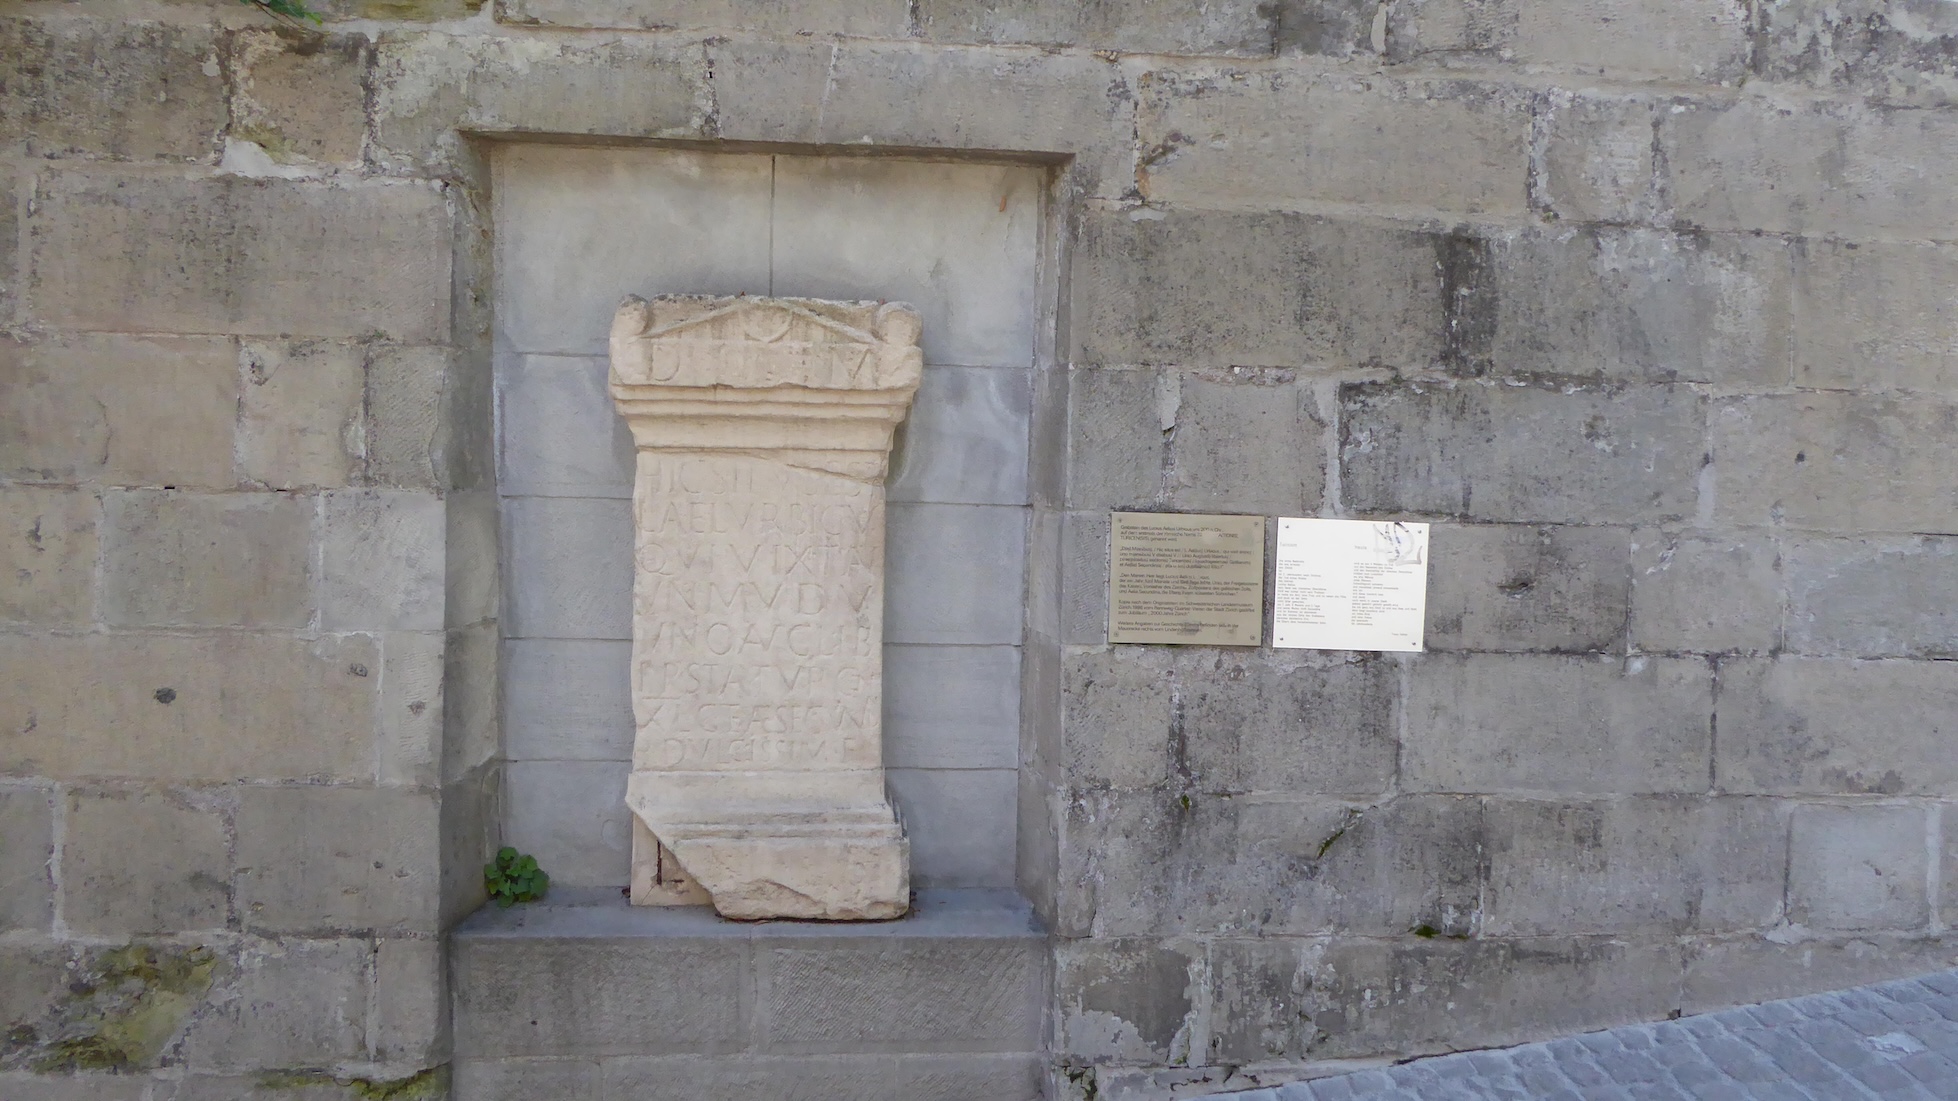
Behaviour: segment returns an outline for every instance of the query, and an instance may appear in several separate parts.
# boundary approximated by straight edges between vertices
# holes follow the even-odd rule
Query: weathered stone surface
[[[1931,901],[1927,896],[1928,825],[1924,808],[1914,806],[1807,805],[1794,810],[1788,869],[1789,921],[1821,930],[1913,930],[1923,928],[1931,919]]]
[[[1958,24],[1941,5],[1857,0],[1847,3],[1823,3],[1816,0],[1796,0],[1763,12],[1761,71],[1775,79],[1797,81],[1834,92],[1852,91],[1915,107],[1945,107],[1954,103],[1953,79],[1958,76],[1958,58],[1954,58],[1954,39],[1958,37]]]
[[[258,180],[230,176],[191,178],[52,172],[38,180],[35,216],[30,220],[31,274],[28,296],[33,316],[50,325],[128,332],[263,333],[323,337],[385,336],[410,343],[433,343],[449,337],[450,277],[449,217],[443,193],[434,185],[402,181],[347,183]],[[277,250],[258,247],[266,239],[283,242]]]
[[[887,763],[893,767],[958,769],[1015,768],[1019,763],[1021,658],[1019,648],[1004,646],[925,646],[887,645],[884,652],[883,716]]]
[[[11,1101],[151,1101],[150,1082],[143,1078],[110,1074],[91,1074],[64,1076],[33,1075],[26,1073],[0,1073],[0,1088]]]
[[[0,850],[0,922],[9,930],[47,932],[52,915],[52,878],[54,794],[46,789],[26,787],[0,788],[0,837],[6,838],[6,846]]]
[[[325,494],[322,508],[320,625],[326,630],[436,630],[444,626],[444,573],[447,518],[443,500],[429,493],[386,490],[348,490]]]
[[[758,950],[756,963],[763,976],[755,1017],[766,1049],[804,1052],[873,1050],[878,1046],[906,1045],[911,1051],[947,1047],[971,1051],[1028,1051],[1039,1047],[1046,961],[1043,943],[1033,937],[998,938],[977,936],[943,940],[916,937],[885,941],[816,942]],[[854,1007],[849,1014],[834,1013],[837,1003]]]
[[[277,635],[230,633],[216,636],[114,635],[39,637],[0,635],[0,729],[10,730],[12,770],[58,779],[111,778],[196,781],[293,778],[368,781],[373,773],[372,721],[378,654],[371,640],[360,636],[306,640]]]
[[[357,164],[361,158],[366,128],[366,82],[375,50],[369,36],[359,34],[299,35],[280,29],[237,31],[228,44],[231,69],[230,121],[226,137],[259,145],[275,163]]]
[[[303,627],[313,619],[312,501],[284,494],[206,495],[142,490],[113,492],[103,500],[103,619],[118,626],[220,626]]]
[[[382,674],[376,779],[383,786],[433,787],[440,783],[441,754],[481,735],[459,724],[453,737],[444,738],[445,702],[445,663],[449,658],[446,634],[391,632],[382,637]]]
[[[918,888],[976,888],[1009,889],[1015,886],[1016,838],[1003,825],[1016,819],[1018,780],[1015,767],[961,769],[888,767],[886,774],[891,796],[901,816],[913,859],[912,880]]]
[[[1171,651],[1167,648],[1124,647],[1064,657],[1066,683],[1063,698],[1063,752],[1066,774],[1072,784],[1089,787],[1146,788],[1164,783],[1169,775],[1172,714]]]
[[[319,340],[296,343],[245,341],[240,352],[241,381],[237,389],[238,424],[237,453],[239,479],[273,489],[346,486],[358,467],[364,450],[365,348]]]
[[[1767,531],[1757,530],[1717,536],[1686,529],[1647,528],[1634,531],[1630,627],[1632,644],[1643,651],[1764,652],[1776,646],[1781,636],[1782,556]]]
[[[1324,428],[1312,390],[1298,382],[1291,371],[1236,369],[1229,372],[1194,372],[1178,378],[1168,482],[1169,500],[1178,511],[1294,515],[1317,513],[1326,482]]]
[[[1500,0],[1491,4],[1470,0],[1425,0],[1388,15],[1386,40],[1390,58],[1405,61],[1458,53],[1496,57],[1522,65],[1567,67],[1618,78],[1726,82],[1747,76],[1753,23],[1748,8],[1734,0],[1691,0],[1685,3],[1654,5],[1632,0],[1574,3],[1557,0]]]
[[[629,761],[634,727],[631,708],[630,644],[623,640],[538,640],[504,641],[502,683],[508,758],[515,760],[583,759]]]
[[[1090,205],[1083,211],[1071,281],[1070,355],[1075,364],[1171,364],[1185,366],[1283,366],[1376,362],[1419,367],[1441,357],[1447,344],[1446,307],[1461,271],[1451,237],[1279,212],[1231,212]]]
[[[1768,799],[1662,796],[1574,802],[1490,800],[1484,818],[1489,848],[1489,888],[1480,932],[1489,936],[1571,933],[1663,933],[1757,929],[1779,920],[1787,868],[1787,809]]]
[[[7,135],[6,144],[36,157],[87,156],[132,159],[210,160],[217,152],[217,137],[225,122],[224,81],[216,63],[218,43],[211,27],[122,21],[88,22],[10,18],[0,21],[0,55],[10,59],[9,80],[0,87],[0,133]]]
[[[976,1096],[1008,1101],[1036,1101],[1044,1096],[1042,1085],[1046,1060],[1040,1056],[1004,1055],[933,1055],[899,1058],[896,1093],[902,1101],[957,1101]]]
[[[1948,396],[1958,391],[1958,307],[1934,289],[1958,281],[1958,249],[1937,246],[1864,242],[1804,241],[1794,268],[1799,306],[1794,315],[1795,383],[1803,386],[1833,389],[1924,391]]]
[[[1074,507],[1100,510],[1144,507],[1158,503],[1164,493],[1170,431],[1174,428],[1177,388],[1174,376],[1156,369],[1074,369],[1069,372],[1069,438],[1067,470],[1067,500]]]
[[[443,675],[443,696],[449,707],[440,739],[443,782],[460,783],[480,774],[479,769],[502,757],[498,703],[498,634],[495,622],[484,622],[447,631]]]
[[[1400,774],[1404,789],[1467,792],[1540,791],[1632,794],[1705,791],[1709,780],[1713,673],[1705,660],[1637,657],[1626,659],[1564,656],[1479,654],[1430,656],[1412,670]],[[1550,682],[1561,686],[1555,693],[1541,691]],[[1726,725],[1721,724],[1724,753]]]
[[[630,881],[633,819],[624,802],[630,761],[515,761],[503,766],[504,780],[500,798],[506,819],[502,829],[503,842],[537,857],[556,885],[570,887],[603,887],[615,890]]]
[[[231,870],[226,821],[215,806],[184,793],[110,790],[73,792],[68,797],[61,864],[62,919],[74,930],[100,935],[139,935],[225,928],[230,917]]]
[[[1788,555],[1789,602],[1787,647],[1792,652],[1833,656],[1943,658],[1958,657],[1958,613],[1947,597],[1958,584],[1958,538],[1922,536],[1910,537],[1838,539],[1814,538],[1795,541]]]
[[[1145,153],[1137,175],[1143,196],[1154,201],[1229,208],[1286,208],[1309,202],[1361,203],[1421,212],[1438,210],[1459,214],[1521,213],[1527,208],[1526,175],[1530,120],[1527,102],[1515,92],[1490,84],[1403,82],[1343,75],[1237,71],[1157,71],[1146,74],[1138,89],[1138,136]],[[1451,170],[1441,175],[1419,171],[1417,166],[1445,162]],[[1369,156],[1355,159],[1348,150],[1367,147]],[[1384,164],[1403,165],[1404,171],[1381,172]]]
[[[761,0],[710,0],[706,3],[671,0],[607,0],[603,4],[567,0],[515,0],[505,17],[517,23],[572,27],[651,29],[711,29],[786,34],[852,35],[870,37],[905,37],[911,28],[906,0],[830,0],[822,3],[787,5]]]
[[[1341,386],[1341,450],[1344,502],[1349,509],[1528,522],[1625,523],[1691,515],[1696,505],[1698,479],[1704,456],[1702,400],[1680,387],[1662,386],[1616,389],[1507,383],[1349,384]]]
[[[1910,400],[1837,393],[1804,393],[1727,399],[1714,405],[1708,414],[1713,459],[1715,517],[1750,526],[1778,521],[1792,527],[1839,531],[1958,532],[1958,484],[1948,477],[1948,454],[1939,442],[1958,430],[1958,405],[1924,398]]]
[[[1338,661],[1294,651],[1190,650],[1175,653],[1174,678],[1181,712],[1171,712],[1171,745],[1182,747],[1174,766],[1195,790],[1218,793],[1282,792],[1367,795],[1385,791],[1394,775],[1399,727],[1398,669],[1387,660]],[[1110,716],[1096,724],[1103,732],[1113,725]]]
[[[0,622],[54,626],[76,626],[88,623],[93,617],[99,499],[91,492],[52,488],[12,487],[0,489]]]
[[[1611,97],[1553,89],[1537,106],[1543,146],[1539,185],[1546,204],[1563,218],[1584,222],[1649,223],[1659,221],[1667,206],[1659,186],[1656,138],[1665,107],[1663,100],[1642,96]]]
[[[1273,52],[1274,32],[1284,17],[1273,10],[1279,6],[1241,0],[1195,6],[1173,0],[1129,0],[1091,5],[1053,6],[1026,0],[1008,0],[1004,3],[975,3],[970,0],[926,0],[917,6],[919,27],[928,39],[945,42],[1020,43],[1154,54],[1214,54],[1264,56]]]
[[[451,458],[454,418],[462,415],[450,411],[451,352],[439,347],[370,346],[366,367],[363,442],[365,478],[368,484],[423,489],[445,489],[461,472]]]
[[[1201,988],[1202,948],[1196,944],[1112,938],[1060,941],[1055,949],[1056,1054],[1088,1059],[1154,1062],[1187,1061],[1191,1053],[1193,1014]]]
[[[225,488],[233,485],[233,429],[239,402],[236,351],[229,340],[92,334],[25,342],[0,338],[0,473],[20,480]]]
[[[887,491],[889,501],[1017,505],[1028,504],[1029,435],[1033,398],[1030,371],[1005,368],[927,367],[908,421],[898,432]]]
[[[1624,528],[1600,527],[1489,525],[1438,525],[1431,530],[1435,560],[1450,562],[1450,568],[1433,572],[1429,584],[1426,644],[1429,648],[1503,651],[1532,650],[1598,652],[1622,648],[1629,586],[1628,534]]]
[[[1028,511],[1017,507],[893,503],[888,509],[886,640],[894,643],[986,645],[1020,643],[1023,631]]]
[[[210,1000],[184,1032],[182,1051],[189,1068],[251,1072],[261,1068],[325,1066],[366,1058],[364,1035],[368,1024],[372,947],[368,941],[355,939],[306,940],[294,938],[282,941],[249,940],[240,951],[235,969],[219,980]]]
[[[1208,1062],[1240,1063],[1303,1062],[1316,1032],[1303,1010],[1310,986],[1308,942],[1294,939],[1263,938],[1254,940],[1215,940],[1208,945],[1210,1035],[1207,1050]]]
[[[534,498],[508,498],[503,501],[504,570],[504,627],[509,637],[627,639],[631,637],[631,564],[632,514],[629,502],[613,500]]]
[[[1062,516],[1060,596],[1061,642],[1071,645],[1100,646],[1106,642],[1108,621],[1107,608],[1109,560],[1109,515],[1105,512],[1067,512]]]
[[[1949,662],[1835,660],[1787,658],[1771,661],[1745,660],[1720,663],[1718,787],[1733,792],[1840,794],[1926,794],[1948,796],[1958,792],[1958,763],[1949,751],[1954,715],[1958,715],[1958,668]]]
[[[0,167],[0,322],[11,323],[16,311],[21,283],[21,265],[19,221],[19,196],[24,187],[24,178],[9,168]]]
[[[1947,938],[1904,937],[1867,934],[1834,938],[1810,938],[1793,941],[1755,937],[1719,939],[1696,946],[1688,958],[1681,1007],[1691,1013],[1842,988],[1868,982],[1914,976],[1958,966],[1958,952]]]
[[[434,931],[438,898],[434,879],[438,866],[437,800],[428,794],[333,787],[250,787],[240,791],[236,822],[239,917],[247,929],[286,933]]]

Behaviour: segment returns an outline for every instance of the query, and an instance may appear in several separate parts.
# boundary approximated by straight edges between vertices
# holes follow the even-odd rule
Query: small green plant
[[[307,21],[317,24],[323,23],[322,16],[306,7],[302,0],[240,0],[240,2],[260,9],[282,20],[295,24]]]
[[[498,851],[495,860],[484,866],[485,885],[490,898],[503,908],[507,908],[519,902],[531,902],[543,897],[549,887],[549,877],[539,866],[534,856],[519,853],[515,848],[506,846]]]

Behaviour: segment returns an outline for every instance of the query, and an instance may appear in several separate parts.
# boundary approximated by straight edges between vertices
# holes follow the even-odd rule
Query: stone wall
[[[332,0],[324,37],[281,30],[236,4],[29,0],[0,19],[0,789],[0,997],[7,1096],[178,1099],[373,1095],[382,1081],[436,1093],[447,1054],[438,933],[479,900],[478,864],[500,831],[499,577],[490,144],[503,140],[677,144],[703,151],[930,155],[1047,166],[1051,211],[1032,378],[1029,541],[1023,649],[1017,877],[1056,932],[1055,1087],[1106,1098],[1199,1091],[1324,1063],[1497,1043],[1947,966],[1958,879],[1952,715],[1958,714],[1958,500],[1948,450],[1957,421],[1958,19],[1947,2],[1284,0],[1278,3],[646,0]],[[1105,513],[1111,507],[1434,520],[1431,653],[1406,657],[1104,645]]]

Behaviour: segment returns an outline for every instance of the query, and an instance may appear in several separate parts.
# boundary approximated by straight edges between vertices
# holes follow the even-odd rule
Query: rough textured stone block
[[[917,6],[919,25],[927,38],[938,42],[1003,44],[1018,43],[1152,54],[1213,54],[1267,56],[1273,51],[1275,29],[1282,19],[1273,5],[1241,0],[1198,6],[1167,0],[1133,0],[1091,5],[1049,5],[1027,0],[1008,0],[1004,3],[975,3],[970,0],[926,0]]]
[[[1938,920],[1948,925],[1958,916],[1958,811],[1948,803],[1939,808],[1942,822],[1941,839],[1941,898],[1937,900]]]
[[[857,938],[779,947],[757,946],[760,994],[756,1007],[757,1041],[767,1051],[860,1051],[888,1047],[918,1051],[1030,1051],[1039,1047],[1047,965],[1045,944],[1040,938],[976,936],[944,939],[917,937],[887,940]],[[853,1007],[846,1015],[833,1012],[838,1004]]]
[[[376,1058],[383,1061],[403,1061],[421,1067],[446,1058],[448,1034],[448,992],[446,982],[446,946],[441,938],[429,937],[416,939],[394,938],[377,940],[374,967],[375,991],[370,1036],[374,1043]]]
[[[301,627],[313,618],[311,529],[314,509],[312,501],[282,494],[201,495],[146,490],[112,492],[104,499],[102,616],[110,624],[128,626],[250,626]]]
[[[1621,527],[1537,527],[1502,525],[1440,525],[1431,530],[1434,559],[1451,564],[1430,578],[1426,645],[1433,649],[1603,651],[1622,648],[1630,581],[1628,532]]]
[[[1496,239],[1491,307],[1496,318],[1488,358],[1500,371],[1588,376],[1649,382],[1702,381],[1733,386],[1780,387],[1789,381],[1790,249],[1781,241],[1743,236],[1675,234],[1648,230],[1609,228],[1550,230]]]
[[[1290,371],[1240,369],[1227,372],[1186,374],[1179,380],[1168,482],[1170,502],[1178,511],[1295,515],[1317,513],[1325,487],[1325,428],[1311,390],[1298,382]]]
[[[997,1101],[1036,1101],[1042,1097],[1043,1057],[1024,1055],[924,1055],[898,1058],[896,1092],[901,1101],[966,1101],[973,1098],[985,1098]]]
[[[1208,945],[1210,1033],[1206,1061],[1238,1064],[1304,1061],[1316,1032],[1302,1010],[1311,978],[1303,940],[1274,938],[1251,940],[1215,940]]]
[[[747,1097],[782,1096],[821,1101],[901,1101],[895,1090],[895,1059],[888,1055],[857,1055],[790,1057],[743,1055],[716,1058],[693,1056],[622,1057],[602,1060],[600,1096],[642,1098],[648,1101],[736,1101]]]
[[[886,774],[892,798],[900,810],[910,849],[910,875],[915,886],[923,888],[1012,888],[1015,883],[1016,843],[1011,830],[999,827],[1016,819],[1018,780],[1014,767],[983,769],[921,769],[890,767]]]
[[[453,1061],[453,1096],[468,1101],[518,1101],[543,1096],[575,1101],[598,1101],[601,1096],[600,1062],[595,1059],[559,1058],[522,1059],[458,1058]]]
[[[1925,398],[1904,400],[1835,393],[1808,393],[1726,399],[1713,407],[1708,416],[1712,444],[1715,517],[1750,526],[1778,521],[1792,527],[1828,530],[1958,532],[1958,484],[1948,477],[1949,456],[1938,442],[1958,429],[1958,406]]]
[[[1461,213],[1522,213],[1527,207],[1526,183],[1530,121],[1525,99],[1497,86],[1428,83],[1226,70],[1218,72],[1150,72],[1138,85],[1138,139],[1147,153],[1138,173],[1144,196],[1155,201],[1217,207],[1281,207],[1311,201],[1358,203]],[[1420,171],[1418,166],[1446,162],[1451,171],[1440,175]],[[1356,146],[1371,151],[1366,159],[1343,154]]]
[[[1193,1019],[1201,989],[1201,948],[1194,944],[1111,938],[1059,941],[1055,949],[1055,1054],[1099,1061],[1115,1060],[1160,1063],[1180,1056],[1187,1060],[1195,1024]]]
[[[906,422],[898,427],[886,497],[893,502],[1029,504],[1028,476],[1033,390],[1030,370],[927,366]]]
[[[440,744],[443,782],[456,783],[480,775],[479,768],[502,757],[497,691],[498,685],[498,631],[495,622],[485,622],[448,631],[443,673],[443,696],[450,710],[443,727]]]
[[[1799,307],[1794,314],[1795,380],[1798,385],[1834,389],[1902,389],[1950,395],[1958,391],[1958,307],[1934,289],[1958,281],[1958,248],[1923,245],[1815,241],[1803,243],[1795,265]]]
[[[320,625],[327,630],[432,630],[444,627],[445,503],[433,494],[383,490],[350,490],[325,494],[322,515]]]
[[[1948,662],[1830,660],[1790,658],[1772,661],[1733,661],[1720,664],[1718,782],[1721,790],[1743,792],[1843,794],[1932,794],[1948,796],[1958,792],[1958,762],[1948,750],[1958,708],[1958,669]]]
[[[1464,383],[1452,385],[1342,385],[1341,456],[1345,505],[1357,511],[1408,512],[1524,522],[1623,523],[1690,515],[1696,506],[1698,477],[1704,458],[1704,409],[1700,399],[1682,388],[1659,386],[1618,390],[1534,385]]]
[[[1613,97],[1553,90],[1545,95],[1538,109],[1543,148],[1539,185],[1549,206],[1561,216],[1578,222],[1659,222],[1666,206],[1659,184],[1655,138],[1665,109],[1664,102],[1645,97]]]
[[[54,794],[44,789],[20,787],[0,789],[0,858],[0,929],[46,932],[52,916],[52,884],[50,865],[53,855]]]
[[[505,628],[510,637],[630,639],[632,567],[632,524],[630,503],[625,500],[508,498],[503,503],[503,529],[506,551]]]
[[[1065,772],[1072,784],[1090,787],[1145,788],[1164,783],[1169,774],[1172,713],[1171,649],[1128,647],[1066,656],[1063,702]]]
[[[503,793],[505,842],[535,856],[557,884],[569,887],[621,887],[629,882],[632,816],[624,804],[630,764],[623,760],[514,762],[506,767]]]
[[[239,398],[236,352],[229,340],[88,334],[30,343],[0,339],[0,474],[24,480],[228,488],[233,482],[233,433]]]
[[[371,639],[359,637],[307,640],[257,633],[212,636],[116,635],[32,638],[0,635],[0,729],[13,730],[12,759],[20,771],[54,778],[117,777],[171,781],[304,778],[370,781],[374,765],[372,730],[378,655]]]
[[[458,936],[453,946],[454,1030],[457,1057],[548,1055],[641,1055],[668,1052],[740,1051],[749,1036],[751,949],[739,940],[719,935],[695,939],[585,936],[563,938]]]
[[[884,652],[883,687],[883,724],[887,762],[894,767],[959,769],[1014,768],[1019,764],[1021,651],[1011,646],[888,646]]]
[[[1716,940],[1697,945],[1689,955],[1680,1007],[1689,1014],[1753,1003],[1841,989],[1866,983],[1917,976],[1958,965],[1958,956],[1945,938],[1912,938],[1868,934],[1837,939],[1809,938],[1783,942],[1753,937]]]
[[[1447,342],[1445,305],[1459,271],[1442,262],[1450,255],[1449,237],[1285,213],[1111,207],[1091,204],[1083,211],[1071,278],[1070,356],[1075,363],[1204,366],[1291,366],[1330,362],[1381,362],[1423,366],[1442,355]]]
[[[10,59],[10,80],[0,90],[0,133],[7,134],[7,144],[36,157],[93,156],[133,159],[208,160],[215,154],[218,134],[225,124],[224,81],[216,63],[218,46],[213,27],[150,23],[46,21],[12,18],[0,21],[0,55]]]
[[[245,928],[269,932],[382,931],[433,931],[435,922],[438,830],[436,798],[420,793],[342,788],[253,788],[240,791],[236,822],[239,912]]]
[[[356,345],[317,341],[295,343],[246,341],[240,352],[242,383],[238,388],[237,470],[241,480],[274,489],[346,485],[359,465],[363,452],[366,350]]]
[[[189,1068],[256,1072],[259,1068],[325,1066],[366,1058],[364,1036],[368,1023],[372,947],[368,941],[351,939],[303,940],[294,938],[282,942],[251,940],[240,951],[235,970],[221,979],[208,1004],[185,1030],[182,1049]]]
[[[444,739],[445,665],[448,655],[447,635],[439,632],[414,633],[392,632],[384,635],[376,778],[382,786],[432,787],[440,783],[440,757],[455,744]],[[453,742],[463,742],[461,728]]]
[[[413,344],[441,341],[449,336],[450,276],[449,218],[443,193],[433,185],[402,180],[353,184],[257,180],[227,176],[194,179],[62,172],[41,176],[30,230],[32,277],[28,293],[33,315],[47,324],[114,331],[283,333],[299,336],[352,337],[378,334]],[[259,247],[267,239],[282,242],[279,249]]]
[[[1629,793],[1700,792],[1708,787],[1712,710],[1712,669],[1700,660],[1638,657],[1628,659],[1490,654],[1427,657],[1413,667],[1401,764],[1402,786],[1411,790]],[[1554,694],[1542,689],[1553,682],[1560,687]]]
[[[919,504],[893,504],[887,507],[886,607],[885,638],[888,643],[1017,644],[1021,641],[1026,567],[1027,509],[1017,507]]]
[[[1780,640],[1782,556],[1767,531],[1740,532],[1730,535],[1705,534],[1689,530],[1640,529],[1634,533],[1630,628],[1632,644],[1644,651],[1761,652],[1773,648]]]
[[[709,3],[683,3],[672,0],[609,0],[598,4],[565,0],[516,0],[509,13],[514,22],[552,26],[648,29],[715,29],[784,34],[804,33],[885,37],[904,37],[910,30],[909,10],[904,0],[833,0],[825,3],[785,5],[767,0],[715,0]]]
[[[1762,928],[1779,920],[1788,860],[1786,811],[1770,799],[1664,796],[1567,803],[1491,800],[1485,812],[1489,854],[1489,885],[1481,929],[1488,936],[1584,933],[1651,933]]]
[[[485,489],[464,490],[452,489],[442,495],[447,509],[445,540],[445,622],[452,627],[473,626],[497,619],[501,612],[502,589],[499,500],[493,491]]]
[[[1928,825],[1924,809],[1916,806],[1873,806],[1821,805],[1797,807],[1793,817],[1788,877],[1789,921],[1825,930],[1912,930],[1924,927],[1931,918],[1931,904],[1926,894],[1927,877]]]
[[[366,83],[375,50],[367,34],[289,36],[274,30],[244,30],[230,39],[231,93],[229,137],[259,144],[276,163],[315,162],[348,166],[360,162],[366,127]]]
[[[1060,603],[1062,642],[1072,645],[1100,646],[1106,643],[1109,557],[1109,517],[1107,512],[1068,512],[1062,517]]]
[[[1789,579],[1788,649],[1798,653],[1837,656],[1943,658],[1958,657],[1958,611],[1948,598],[1958,585],[1958,538],[1918,537],[1839,539],[1812,538],[1795,541],[1786,559]]]
[[[11,1101],[151,1101],[152,1097],[167,1101],[177,1101],[179,1094],[151,1094],[151,1081],[140,1077],[109,1074],[86,1074],[55,1076],[19,1073],[0,1073],[0,1091]]]
[[[93,615],[99,499],[91,492],[53,488],[17,487],[0,489],[0,622],[58,626],[86,625]]]
[[[1164,493],[1170,432],[1174,427],[1178,385],[1174,376],[1155,370],[1073,368],[1069,373],[1069,435],[1066,484],[1068,504],[1078,508],[1100,509],[1145,507],[1158,503]]]
[[[226,820],[213,805],[179,793],[111,790],[69,794],[61,862],[63,919],[72,929],[100,935],[152,934],[225,928],[229,919],[231,867]]]
[[[19,196],[24,187],[24,179],[10,169],[0,169],[0,321],[12,324],[17,306],[21,281],[21,266],[19,244]]]
[[[1958,30],[1947,11],[1933,6],[1855,0],[1849,3],[1828,3],[1817,0],[1795,0],[1763,12],[1759,70],[1773,78],[1836,91],[1850,90],[1899,104],[1924,107],[1944,107],[1953,104],[1952,78],[1955,69],[1951,47]]]
[[[1368,795],[1386,790],[1394,775],[1399,727],[1398,668],[1387,660],[1340,661],[1333,655],[1307,655],[1298,651],[1212,650],[1177,648],[1174,673],[1180,712],[1172,712],[1172,742],[1182,747],[1177,769],[1196,790],[1219,793],[1280,792]]]
[[[505,642],[502,681],[507,749],[510,760],[587,759],[625,762],[630,759],[635,728],[630,697],[630,643],[623,640],[513,640]]]
[[[451,355],[447,349],[435,347],[370,346],[367,363],[364,432],[365,478],[368,484],[427,489],[446,488],[461,471],[451,471],[449,425],[444,419],[449,406]]]
[[[1546,0],[1512,0],[1491,4],[1462,0],[1429,0],[1388,16],[1388,54],[1397,60],[1417,60],[1421,55],[1473,51],[1530,66],[1554,65],[1612,77],[1722,83],[1747,76],[1753,22],[1748,8],[1734,0],[1700,0],[1656,6],[1625,0],[1577,4]]]

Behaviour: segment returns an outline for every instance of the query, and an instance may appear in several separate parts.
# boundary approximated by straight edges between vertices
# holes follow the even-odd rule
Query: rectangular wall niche
[[[888,485],[884,730],[890,784],[911,837],[914,885],[1012,887],[1014,878],[1021,651],[1029,510],[1027,463],[1033,384],[1043,170],[1019,166],[510,144],[494,147],[497,440],[505,561],[503,680],[508,842],[536,854],[561,886],[623,886],[628,880],[632,822],[623,804],[634,732],[629,693],[633,443],[606,390],[607,336],[624,294],[705,293],[910,301],[923,314],[924,379],[895,451]]]

